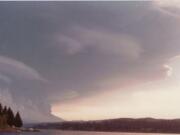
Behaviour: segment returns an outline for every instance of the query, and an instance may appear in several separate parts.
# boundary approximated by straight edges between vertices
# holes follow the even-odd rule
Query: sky
[[[27,122],[49,122],[63,120],[92,120],[125,117],[144,117],[165,118],[169,119],[176,118],[180,118],[180,110],[178,106],[180,99],[180,87],[179,83],[180,77],[180,0],[154,0],[152,1],[128,1],[100,2],[94,1],[64,2],[60,1],[52,2],[0,2],[0,101],[4,104],[9,105],[15,110],[19,110],[23,118]]]

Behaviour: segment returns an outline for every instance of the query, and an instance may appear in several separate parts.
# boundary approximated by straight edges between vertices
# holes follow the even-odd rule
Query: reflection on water
[[[44,130],[40,132],[35,132],[31,133],[33,132],[19,133],[0,133],[0,135],[175,135],[173,134],[156,134],[150,133],[152,134],[147,133],[149,134],[145,133],[118,133],[102,132],[91,132],[75,131],[68,131],[52,130]]]

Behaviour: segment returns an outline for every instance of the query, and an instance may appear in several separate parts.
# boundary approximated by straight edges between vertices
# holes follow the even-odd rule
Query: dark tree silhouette
[[[7,107],[5,105],[2,111],[2,114],[5,115],[7,114]]]
[[[20,115],[18,111],[15,117],[14,124],[16,127],[22,127],[23,125],[23,123]]]
[[[14,119],[14,114],[11,108],[9,107],[7,111],[7,122],[9,126],[13,126],[14,125],[15,117]]]
[[[2,115],[3,108],[1,102],[0,105],[0,115]]]
[[[7,110],[7,106],[2,106],[1,102],[0,104],[0,129],[3,128],[5,128],[9,126],[13,126],[13,125],[17,127],[22,127],[23,123],[20,115],[18,111],[15,117],[13,111],[9,106]]]

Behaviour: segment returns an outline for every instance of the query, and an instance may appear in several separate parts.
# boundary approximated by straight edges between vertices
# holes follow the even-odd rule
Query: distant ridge
[[[180,133],[180,119],[158,119],[147,117],[149,118],[128,118],[108,119],[104,120],[84,121],[68,121],[53,123],[43,123],[36,125],[35,126],[35,127],[45,129],[52,129],[71,130],[90,131],[98,131],[117,132],[136,132],[155,133]]]

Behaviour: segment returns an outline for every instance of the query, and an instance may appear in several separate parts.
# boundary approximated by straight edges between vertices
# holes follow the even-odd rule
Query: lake
[[[35,133],[30,132],[22,133],[0,133],[0,135],[176,135],[174,134],[163,134],[155,133],[157,134],[153,133],[116,133],[112,132],[114,133],[106,132],[92,132],[76,131],[68,131],[52,130],[44,130],[40,132],[33,132]]]

